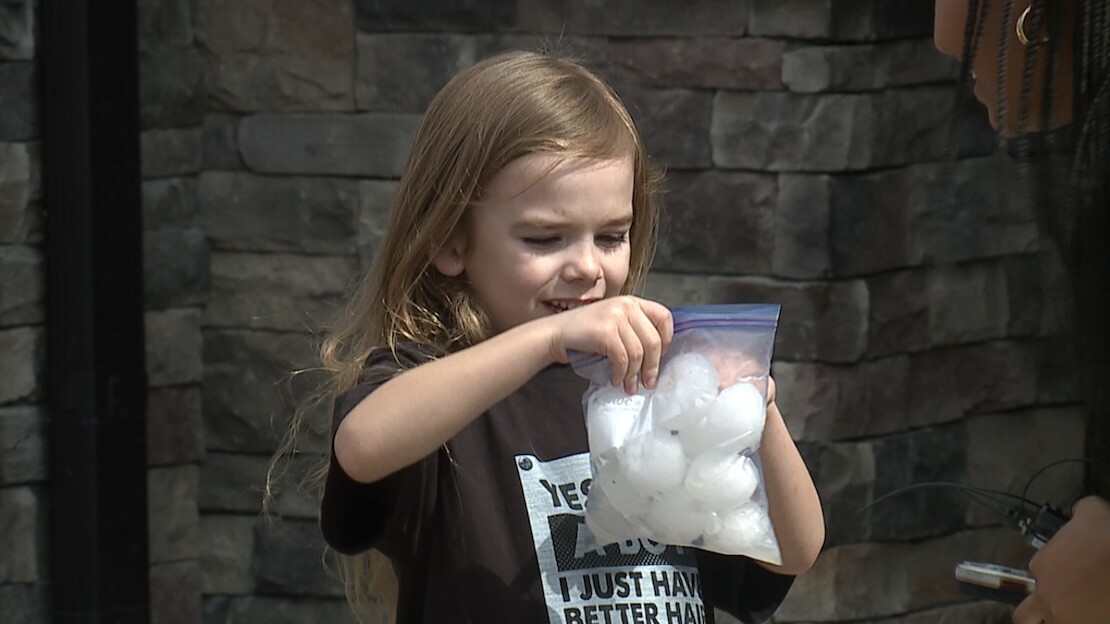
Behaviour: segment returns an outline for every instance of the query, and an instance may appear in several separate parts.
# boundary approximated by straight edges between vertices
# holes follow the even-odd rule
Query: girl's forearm
[[[821,505],[815,486],[775,403],[771,402],[768,407],[766,424],[759,452],[769,501],[770,515],[780,547],[783,561],[781,566],[765,565],[777,573],[796,575],[803,573],[812,567],[824,543],[825,529]]]
[[[553,361],[549,351],[549,341],[539,323],[526,323],[468,348],[401,373],[375,390],[358,404],[344,419],[335,436],[335,457],[346,473],[357,481],[367,483],[377,481],[429,455],[490,407],[516,390]]]

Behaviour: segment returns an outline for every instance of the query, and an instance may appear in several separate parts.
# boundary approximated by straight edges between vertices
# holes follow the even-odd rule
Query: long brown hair
[[[459,73],[438,93],[425,112],[414,139],[392,206],[386,235],[374,261],[320,348],[321,365],[328,379],[319,393],[328,400],[356,385],[370,352],[408,341],[429,345],[446,354],[477,343],[490,335],[489,320],[469,294],[464,277],[449,278],[436,271],[431,262],[462,222],[467,208],[481,199],[486,183],[509,162],[537,151],[582,158],[632,158],[634,182],[630,269],[623,294],[637,291],[654,256],[658,225],[660,172],[650,165],[642,140],[627,110],[610,87],[578,61],[546,54],[516,51],[493,56]],[[390,565],[376,551],[355,557],[338,557],[349,600],[362,620],[376,601],[395,614],[396,586]],[[288,455],[306,410],[298,410],[285,445],[276,457]],[[313,477],[322,484],[326,464]]]

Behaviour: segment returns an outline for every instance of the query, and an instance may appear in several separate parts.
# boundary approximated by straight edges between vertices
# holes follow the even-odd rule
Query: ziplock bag
[[[657,386],[631,395],[609,383],[611,364],[601,355],[575,354],[570,360],[575,371],[592,382],[583,397],[593,477],[586,506],[586,522],[601,545],[639,537],[669,544],[692,546],[724,554],[743,555],[773,564],[781,564],[781,552],[771,523],[758,451],[765,422],[769,371],[780,306],[769,304],[686,306],[673,311],[675,338],[663,357]]]

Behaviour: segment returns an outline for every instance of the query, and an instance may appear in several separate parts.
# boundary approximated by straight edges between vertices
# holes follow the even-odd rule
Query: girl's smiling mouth
[[[545,306],[555,313],[563,312],[583,306],[598,300],[596,299],[587,299],[583,300],[575,299],[559,299],[555,300],[549,300],[543,302]]]

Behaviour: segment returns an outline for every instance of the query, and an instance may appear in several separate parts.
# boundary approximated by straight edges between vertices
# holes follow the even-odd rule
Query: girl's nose
[[[597,281],[601,275],[601,264],[599,260],[597,250],[593,244],[572,245],[568,250],[569,254],[563,268],[563,279],[569,282],[586,281],[591,283]]]

